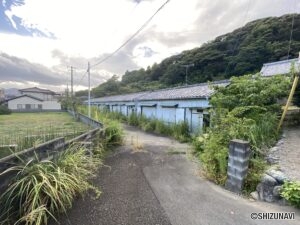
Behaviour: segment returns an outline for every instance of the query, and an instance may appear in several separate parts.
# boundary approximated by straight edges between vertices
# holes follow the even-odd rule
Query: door
[[[199,109],[192,109],[191,112],[191,123],[190,128],[191,126],[191,132],[194,133],[200,133],[202,132],[203,120],[203,110]]]

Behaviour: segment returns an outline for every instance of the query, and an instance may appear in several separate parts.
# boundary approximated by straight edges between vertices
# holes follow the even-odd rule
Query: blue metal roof
[[[296,59],[284,60],[276,62],[268,63],[263,64],[263,66],[260,72],[261,72],[262,76],[269,77],[267,76],[271,76],[283,74],[288,74],[291,70],[292,65],[294,62],[295,71],[299,72],[300,63],[298,58],[294,58]]]

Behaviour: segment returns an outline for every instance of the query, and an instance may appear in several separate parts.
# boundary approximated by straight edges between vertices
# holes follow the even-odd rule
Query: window
[[[38,109],[42,109],[42,104],[38,104]]]
[[[17,109],[22,109],[23,107],[23,105],[21,104],[17,104]]]
[[[25,109],[31,109],[31,104],[25,104]]]

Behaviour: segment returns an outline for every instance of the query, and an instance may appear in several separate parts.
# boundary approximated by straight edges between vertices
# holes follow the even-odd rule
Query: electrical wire
[[[120,50],[125,46],[141,32],[152,20],[159,12],[160,11],[163,9],[166,4],[170,2],[170,0],[168,0],[162,4],[156,11],[141,27],[129,38],[121,45],[114,51],[107,56],[103,58],[103,59],[96,63],[90,66],[92,67],[89,68],[92,68],[101,64],[113,56]]]

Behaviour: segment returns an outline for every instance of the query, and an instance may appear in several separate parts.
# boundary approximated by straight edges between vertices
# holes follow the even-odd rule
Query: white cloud
[[[78,72],[83,73],[89,60],[94,63],[111,53],[126,40],[163,4],[166,0],[112,0],[108,1],[92,0],[79,1],[69,0],[25,0],[25,4],[21,6],[13,6],[11,10],[5,12],[8,17],[16,16],[22,18],[23,25],[28,28],[36,28],[48,34],[52,32],[57,39],[50,39],[39,37],[26,37],[0,32],[1,51],[10,55],[26,59],[30,62],[41,64],[58,73],[66,72],[68,66],[72,65],[78,68]],[[180,53],[181,51],[199,46],[204,42],[211,40],[220,35],[242,26],[247,22],[255,19],[270,16],[279,16],[287,13],[300,12],[300,2],[293,0],[234,0],[230,1],[192,0],[187,1],[177,0],[171,0],[141,33],[116,55],[98,67],[94,68],[94,79],[93,84],[98,85],[113,74],[121,75],[127,70],[136,69],[140,67],[146,67],[171,55]],[[152,50],[151,57],[144,55],[147,48]],[[56,85],[53,79],[49,85]]]

